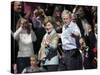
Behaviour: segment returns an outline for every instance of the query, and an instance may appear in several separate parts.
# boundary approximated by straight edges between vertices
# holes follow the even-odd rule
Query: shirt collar
[[[71,26],[72,24],[72,20],[67,26],[65,23],[64,27],[65,29]]]

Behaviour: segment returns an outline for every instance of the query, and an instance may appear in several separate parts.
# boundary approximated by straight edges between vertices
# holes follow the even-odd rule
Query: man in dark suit
[[[17,21],[18,21],[21,16],[22,18],[22,2],[16,1],[15,1],[11,3],[11,32],[15,32],[16,31],[16,27]],[[17,55],[18,49],[18,45],[16,39],[15,41],[12,35],[11,36],[11,73],[14,73],[14,69],[16,64]]]

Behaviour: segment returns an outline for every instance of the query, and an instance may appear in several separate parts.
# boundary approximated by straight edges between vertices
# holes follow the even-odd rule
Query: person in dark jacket
[[[22,10],[23,6],[23,3],[18,1],[15,1],[11,3],[11,32],[15,32],[16,30],[16,26],[17,22],[21,16],[22,17],[24,15],[22,11],[23,9]],[[15,68],[16,64],[17,55],[18,51],[18,45],[16,39],[15,41],[12,35],[11,36],[11,73],[14,73]]]

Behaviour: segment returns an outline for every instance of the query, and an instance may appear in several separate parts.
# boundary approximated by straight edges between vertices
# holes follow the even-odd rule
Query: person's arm
[[[57,50],[58,38],[56,35],[55,37],[53,37],[50,43],[49,45],[48,43],[48,48],[47,46],[48,51],[46,59],[51,60],[51,58],[52,58],[56,55],[58,54],[56,54]]]
[[[79,32],[75,32],[71,34],[73,35],[71,36],[79,37],[80,35],[80,33]]]
[[[50,36],[50,39],[49,37],[47,41],[48,41],[46,44],[48,48],[53,48],[53,49],[57,48],[58,40],[58,36],[57,35],[52,38]]]
[[[49,43],[49,47],[52,47],[53,49],[57,48],[58,40],[58,36],[54,37],[54,38],[50,44]]]
[[[18,39],[18,36],[21,31],[22,31],[22,27],[20,27],[16,30],[17,31],[13,33],[12,31],[11,34],[13,35],[14,39]]]
[[[22,72],[23,73],[21,74],[26,73],[26,67]]]
[[[77,10],[78,6],[76,5],[73,10],[73,12],[74,14]]]
[[[77,25],[75,25],[73,30],[72,31],[72,36],[75,37],[81,37],[81,36],[80,30]]]
[[[38,60],[43,61],[44,61],[46,56],[45,49],[45,43],[44,45],[45,40],[44,42],[45,34],[42,40],[41,45],[41,46],[38,53]]]

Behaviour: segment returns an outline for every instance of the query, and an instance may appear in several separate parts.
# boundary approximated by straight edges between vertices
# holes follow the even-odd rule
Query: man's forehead
[[[69,14],[65,14],[64,16],[63,14],[63,18],[67,18],[71,16]]]

